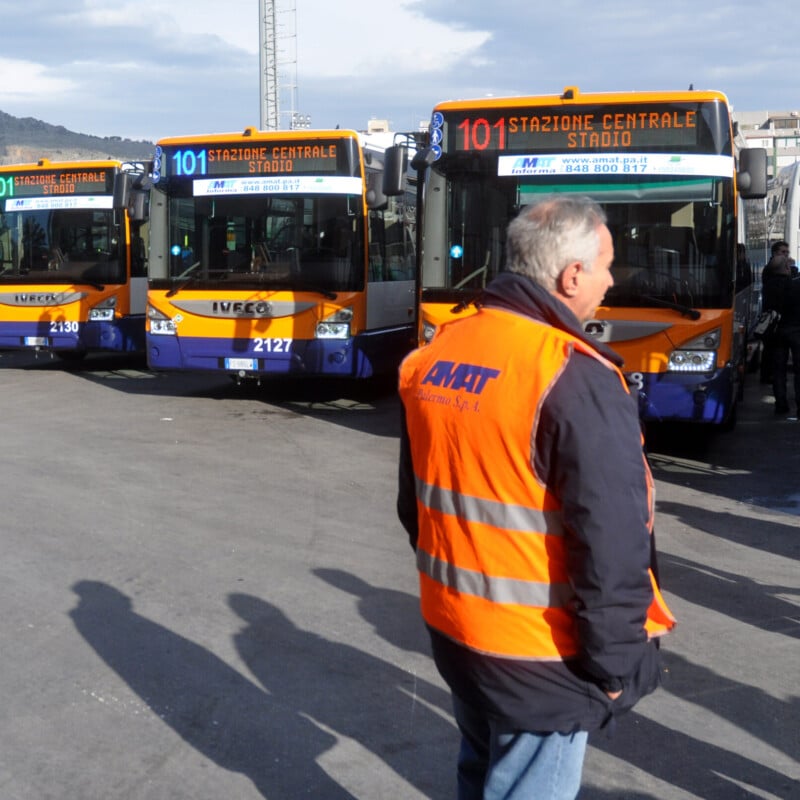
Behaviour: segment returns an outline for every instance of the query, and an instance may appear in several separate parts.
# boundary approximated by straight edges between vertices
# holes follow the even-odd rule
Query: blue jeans
[[[458,764],[458,800],[574,800],[580,788],[582,769],[588,735],[585,731],[568,734],[527,732],[504,730],[454,696],[453,701],[456,721],[462,734],[462,740]]]

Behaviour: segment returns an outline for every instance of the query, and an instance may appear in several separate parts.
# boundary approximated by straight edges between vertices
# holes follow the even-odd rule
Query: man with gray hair
[[[506,270],[489,284],[476,313],[442,326],[430,344],[408,355],[401,367],[399,388],[404,410],[397,510],[416,553],[422,613],[430,633],[435,663],[452,691],[455,716],[462,738],[457,770],[459,800],[568,800],[579,790],[588,732],[606,726],[657,686],[660,674],[656,642],[675,624],[655,581],[652,478],[644,455],[637,409],[614,353],[585,336],[581,325],[592,317],[612,283],[613,243],[602,208],[586,198],[556,196],[524,209],[508,228]]]

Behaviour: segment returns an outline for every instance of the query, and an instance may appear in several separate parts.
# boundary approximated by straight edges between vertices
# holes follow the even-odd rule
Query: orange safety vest
[[[577,656],[579,651],[565,551],[560,500],[538,480],[531,466],[532,435],[543,401],[576,349],[617,373],[623,391],[628,392],[627,383],[617,367],[580,339],[556,328],[501,309],[483,308],[475,316],[443,326],[432,343],[409,354],[400,370],[400,393],[405,408],[416,486],[418,513],[417,561],[423,618],[431,627],[472,650],[510,658],[556,660]],[[650,637],[666,633],[675,623],[650,573],[654,596],[645,627]],[[650,505],[650,530],[653,517],[653,481],[643,453]]]

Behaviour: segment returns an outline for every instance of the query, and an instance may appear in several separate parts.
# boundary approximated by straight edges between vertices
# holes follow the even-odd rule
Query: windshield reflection
[[[353,291],[363,288],[363,230],[359,217],[350,207],[351,199],[345,196],[262,196],[256,197],[237,196],[217,198],[172,197],[169,203],[170,279],[189,280],[196,286],[211,286],[223,281],[228,285],[254,285],[278,289],[311,289],[321,291]]]
[[[125,283],[125,262],[121,252],[117,226],[113,223],[113,211],[73,210],[7,212],[0,215],[0,279],[22,284],[83,282],[92,283]]]

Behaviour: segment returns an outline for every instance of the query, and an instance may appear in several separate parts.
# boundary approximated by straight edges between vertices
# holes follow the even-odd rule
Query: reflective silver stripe
[[[480,597],[499,604],[514,604],[542,608],[557,608],[567,606],[575,596],[569,584],[551,584],[507,578],[493,577],[478,572],[457,567],[418,549],[417,554],[417,564],[419,571],[441,584],[462,593]]]
[[[416,494],[425,507],[444,513],[453,515],[470,522],[478,522],[511,531],[526,531],[556,535],[563,535],[563,519],[560,511],[544,511],[525,506],[508,504],[462,494],[431,485],[416,478]]]

